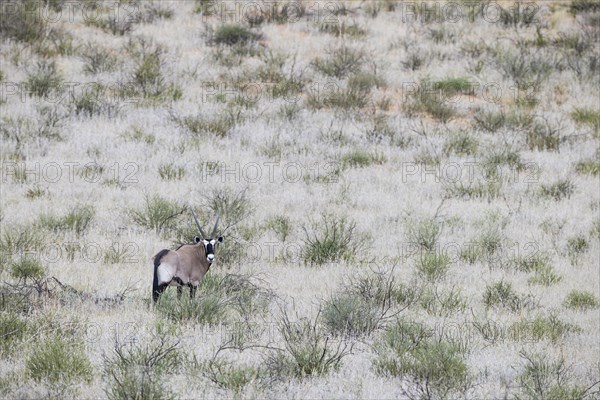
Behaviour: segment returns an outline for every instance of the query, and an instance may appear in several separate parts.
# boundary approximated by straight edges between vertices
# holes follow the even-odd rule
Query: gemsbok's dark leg
[[[157,286],[153,292],[153,301],[156,302],[157,302],[160,296],[165,290],[167,288],[168,284],[165,284]]]
[[[197,287],[192,285],[190,285],[190,298],[193,299],[195,298],[196,292]]]
[[[182,294],[183,290],[183,287],[181,286],[177,286],[177,296],[178,300],[181,299]]]

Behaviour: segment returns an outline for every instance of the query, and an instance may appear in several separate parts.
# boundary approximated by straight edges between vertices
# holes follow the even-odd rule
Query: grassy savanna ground
[[[72,397],[87,398],[489,398],[582,399],[598,397],[599,357],[600,150],[599,55],[600,9],[595,1],[491,2],[486,0],[445,2],[357,1],[324,2],[138,1],[107,2],[50,0],[1,3],[1,234],[0,389],[6,398]],[[171,288],[156,307],[150,306],[153,254],[193,239],[192,208],[209,230],[220,209],[225,241],[195,300],[177,300]]]

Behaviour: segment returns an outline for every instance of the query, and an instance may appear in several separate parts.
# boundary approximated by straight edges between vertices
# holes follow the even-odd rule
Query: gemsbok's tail
[[[167,254],[170,250],[166,249],[162,249],[158,254],[154,256],[154,268],[153,277],[152,296],[153,302],[156,303],[160,295],[160,290],[158,280],[158,275],[157,271],[158,267],[161,263],[162,257]]]

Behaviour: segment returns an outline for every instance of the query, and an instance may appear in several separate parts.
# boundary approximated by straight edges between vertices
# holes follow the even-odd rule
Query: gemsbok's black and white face
[[[215,239],[214,238],[208,239],[202,239],[197,236],[194,238],[195,243],[203,242],[203,243],[207,260],[210,263],[214,262],[216,248],[218,244],[223,243],[224,239],[222,235]]]

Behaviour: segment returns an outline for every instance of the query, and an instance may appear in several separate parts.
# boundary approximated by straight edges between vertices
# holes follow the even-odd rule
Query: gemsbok
[[[154,256],[154,273],[152,293],[153,302],[156,302],[164,291],[169,285],[176,285],[180,297],[184,286],[190,287],[190,297],[194,298],[196,290],[201,281],[215,259],[215,252],[217,245],[223,242],[223,236],[216,237],[220,214],[217,214],[215,225],[210,236],[205,234],[194,212],[192,211],[193,216],[196,224],[202,237],[194,236],[194,244],[184,244],[180,246],[175,250],[164,249]]]

